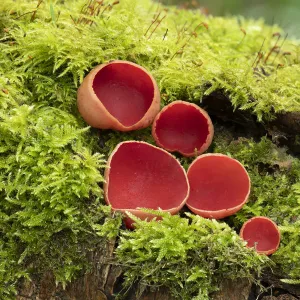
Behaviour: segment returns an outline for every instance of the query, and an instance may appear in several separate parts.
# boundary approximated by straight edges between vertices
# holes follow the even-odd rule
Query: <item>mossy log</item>
[[[24,280],[19,284],[17,300],[112,300],[125,291],[122,290],[123,274],[123,269],[114,260],[114,253],[117,241],[113,239],[104,247],[99,245],[99,250],[89,254],[89,260],[92,264],[92,269],[64,287],[60,284],[56,284],[54,274],[50,271],[46,272],[34,278],[31,282]],[[216,92],[208,97],[204,98],[201,104],[213,117],[215,121],[221,124],[217,130],[222,130],[227,129],[233,139],[243,136],[258,139],[265,134],[269,134],[272,139],[280,145],[288,146],[291,152],[298,153],[297,145],[292,138],[296,136],[300,131],[300,113],[293,113],[279,114],[275,120],[263,124],[257,121],[249,111],[234,110],[227,96],[221,92]],[[251,299],[251,291],[252,283],[247,279],[229,280],[225,278],[219,287],[220,290],[211,295],[211,300],[247,300]],[[272,287],[273,290],[281,290],[280,294],[276,296],[262,296],[261,300],[294,300],[300,298],[300,286],[286,284],[280,281],[280,274],[275,274],[270,270],[265,273],[261,279],[266,287]],[[137,287],[133,286],[127,294],[124,300],[170,300],[174,299],[166,287],[145,289],[140,297],[135,295],[139,294]],[[261,292],[258,288],[254,288],[255,300]],[[278,133],[282,134],[279,137],[285,137],[278,141]]]
[[[256,138],[267,135],[271,138],[273,142],[279,146],[287,146],[293,154],[300,154],[300,111],[281,113],[274,114],[272,121],[260,122],[259,123],[256,117],[250,110],[246,110],[234,109],[229,96],[223,91],[217,91],[203,98],[200,105],[204,107],[208,111],[210,115],[214,116],[216,120],[226,122],[229,126],[236,125],[238,128],[238,133],[243,133],[244,136]]]
[[[119,293],[122,293],[122,267],[108,263],[112,260],[115,243],[115,241],[111,241],[100,251],[94,252],[90,257],[93,266],[91,270],[63,288],[60,284],[56,285],[54,276],[51,271],[42,274],[37,278],[30,282],[26,280],[20,282],[18,293],[17,300],[104,300],[114,300]],[[240,279],[238,280],[224,280],[220,286],[220,290],[211,296],[211,300],[248,300],[252,283],[247,279]],[[141,296],[137,296],[137,291],[134,285],[123,300],[170,300],[174,299],[167,288],[162,287],[154,289],[147,288]]]
[[[238,279],[241,264],[244,277],[254,280],[251,271],[257,271],[267,260],[275,264],[276,273],[266,273],[260,278],[267,288],[277,288],[291,297],[299,297],[299,286],[283,283],[280,278],[299,283],[300,275],[299,231],[300,171],[300,132],[299,41],[288,37],[277,25],[267,26],[263,20],[248,20],[241,17],[222,17],[207,16],[200,10],[188,10],[164,6],[150,0],[93,1],[79,0],[49,1],[1,0],[0,11],[0,299],[91,300],[105,299],[109,300],[125,293],[124,283],[133,277],[133,285],[126,293],[127,300],[144,299],[173,299],[168,290],[181,291],[183,284],[194,289],[192,295],[196,295],[199,281],[214,300],[245,299],[252,293],[249,279],[230,281],[227,273]],[[118,142],[131,139],[154,143],[149,130],[126,133],[89,129],[80,116],[76,104],[76,92],[84,77],[95,66],[115,59],[128,60],[141,65],[152,73],[160,88],[163,106],[175,100],[182,100],[195,103],[207,110],[213,120],[216,132],[211,151],[227,153],[243,161],[251,177],[253,188],[250,201],[237,215],[219,222],[198,219],[194,222],[211,228],[200,235],[208,246],[199,254],[194,246],[200,233],[191,229],[188,218],[170,219],[173,228],[162,222],[164,231],[157,233],[167,233],[184,249],[179,260],[176,246],[164,263],[170,274],[177,273],[162,287],[161,283],[167,276],[162,263],[156,259],[164,253],[168,238],[162,239],[164,243],[152,249],[153,256],[141,255],[142,259],[135,260],[132,246],[118,256],[119,246],[134,241],[142,253],[142,244],[137,242],[143,235],[131,236],[110,213],[109,207],[103,205],[103,172],[109,155]],[[277,222],[282,234],[282,242],[278,251],[269,259],[259,257],[243,245],[236,235],[243,222],[254,215],[265,215]],[[177,223],[190,232],[194,241],[184,237],[185,231],[173,236]],[[144,266],[149,272],[144,285],[139,286]],[[192,161],[178,155],[177,157],[186,168]],[[213,280],[222,262],[224,268],[217,281]],[[188,265],[182,262],[190,252],[194,255]],[[152,264],[162,273],[152,277]],[[194,273],[187,278],[180,275],[192,269]],[[207,236],[217,236],[217,241],[210,241]],[[231,260],[229,265],[221,259],[225,257]],[[228,244],[234,251],[225,253]],[[203,266],[209,258],[212,266]],[[193,265],[201,253],[202,259]],[[189,241],[191,249],[184,248]],[[261,291],[255,291],[256,299]],[[218,286],[220,291],[212,294]],[[190,300],[190,293],[184,298]]]
[[[51,271],[44,273],[31,282],[24,280],[20,284],[16,300],[114,300],[119,293],[122,293],[123,272],[121,267],[108,263],[113,258],[114,244],[112,240],[103,251],[95,252],[90,258],[93,262],[93,267],[91,271],[83,275],[69,284],[64,288],[60,285],[56,285],[54,276]],[[219,287],[219,291],[211,295],[211,300],[251,300],[257,299],[258,295],[262,295],[261,300],[295,300],[300,298],[300,286],[282,283],[271,271],[266,273],[262,279],[266,286],[272,288],[274,296],[263,296],[264,294],[260,289],[256,288],[252,284],[248,279],[224,280]],[[136,296],[137,292],[136,288],[132,287],[124,300],[170,300],[174,299],[167,288],[162,287],[154,289],[146,289],[141,296]]]

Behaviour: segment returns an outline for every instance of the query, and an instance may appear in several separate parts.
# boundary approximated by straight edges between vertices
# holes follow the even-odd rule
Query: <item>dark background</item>
[[[197,4],[207,9],[210,14],[219,16],[234,15],[242,15],[246,17],[251,17],[256,19],[260,18],[264,18],[268,24],[272,25],[274,23],[280,25],[287,33],[288,31],[290,37],[300,38],[300,0],[192,0],[161,0],[162,3],[172,5],[176,5],[189,4],[189,7],[192,7],[192,4]]]

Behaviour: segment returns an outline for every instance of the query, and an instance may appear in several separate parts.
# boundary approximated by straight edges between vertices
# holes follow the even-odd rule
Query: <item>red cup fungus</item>
[[[105,181],[104,190],[106,203],[110,205],[113,210],[120,211],[124,213],[129,212],[142,219],[153,219],[155,215],[141,211],[140,208],[158,209],[175,214],[184,206],[189,193],[189,186],[187,176],[185,171],[178,161],[168,152],[145,142],[133,141],[128,141],[118,144],[108,159],[108,167],[105,172]],[[131,228],[131,223],[128,217],[125,221],[127,226]]]
[[[246,202],[250,193],[250,184],[251,186],[249,175],[241,163],[234,159],[222,154],[204,154],[195,159],[189,168],[187,174],[190,186],[190,193],[186,203],[191,211],[203,217],[209,218],[220,219],[232,215],[242,208],[242,207]]]
[[[113,129],[123,131],[129,131],[144,128],[150,125],[160,109],[160,93],[156,81],[148,71],[142,67],[131,62],[116,60],[96,67],[86,76],[78,90],[77,98],[78,108],[80,113],[86,122],[93,127],[104,129]]]
[[[177,151],[183,155],[189,157],[200,154],[207,150],[211,143],[213,138],[214,130],[213,125],[210,118],[206,112],[195,104],[189,103],[184,101],[178,100],[164,107],[156,117],[152,126],[152,133],[157,145],[171,152]]]
[[[276,224],[270,219],[266,217],[254,217],[249,220],[243,224],[240,233],[241,238],[247,241],[247,247],[254,247],[257,252],[263,254],[269,255],[273,253],[278,249],[280,242],[280,232]]]

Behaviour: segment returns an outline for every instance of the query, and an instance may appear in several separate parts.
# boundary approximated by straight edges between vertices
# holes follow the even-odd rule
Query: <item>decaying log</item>
[[[116,294],[123,293],[122,288],[122,267],[112,264],[115,246],[115,239],[91,253],[89,259],[92,264],[91,270],[77,279],[68,284],[65,289],[60,285],[56,285],[54,277],[50,271],[43,274],[36,279],[30,282],[24,281],[20,284],[19,293],[16,299],[19,300],[114,300]],[[221,91],[217,91],[208,96],[204,97],[200,105],[212,116],[212,119],[221,122],[230,128],[235,127],[232,131],[233,138],[240,136],[258,138],[267,135],[277,144],[288,146],[292,153],[300,153],[300,143],[298,139],[300,135],[300,112],[282,114],[278,114],[273,121],[264,123],[258,122],[253,114],[246,110],[233,109],[232,105],[228,97]],[[212,300],[248,300],[251,288],[251,283],[247,280],[241,279],[236,281],[224,280],[221,285],[219,291],[212,295]],[[264,296],[263,300],[293,300],[300,296],[299,287],[295,287],[284,284],[275,276],[269,275],[263,279],[268,285],[281,288],[291,293],[290,295],[284,294],[277,297],[273,296]],[[133,288],[126,297],[127,300],[172,300],[173,298],[165,288],[162,287],[154,291],[146,290],[141,297],[137,298],[135,289]]]
[[[212,297],[212,300],[223,300],[227,299],[234,300],[248,300],[252,284],[248,279],[240,279],[238,280],[224,280],[221,285],[219,291],[215,293]]]
[[[293,154],[300,154],[300,112],[291,112],[274,114],[274,120],[267,122],[258,122],[257,118],[252,114],[250,110],[246,110],[234,109],[228,96],[223,91],[216,91],[211,94],[203,98],[200,105],[208,111],[209,115],[216,119],[229,124],[236,124],[237,134],[243,132],[245,137],[250,137],[257,138],[268,135],[276,145],[280,146],[287,146]]]
[[[52,272],[46,272],[39,278],[35,281],[30,282],[26,281],[22,282],[19,291],[17,298],[17,300],[96,300],[107,300],[112,299],[113,289],[117,279],[121,274],[121,269],[117,266],[112,265],[108,262],[112,259],[115,246],[115,240],[111,240],[105,245],[98,248],[99,249],[90,254],[89,259],[91,261],[92,267],[90,271],[69,284],[64,288],[60,284],[56,285]]]

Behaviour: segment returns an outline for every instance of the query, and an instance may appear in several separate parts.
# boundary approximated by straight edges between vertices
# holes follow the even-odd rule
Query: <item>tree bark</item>
[[[212,300],[226,300],[224,299],[233,300],[248,300],[251,289],[252,283],[247,279],[242,279],[236,280],[234,281],[225,279],[222,283],[220,287],[220,290],[213,295],[212,296]]]

